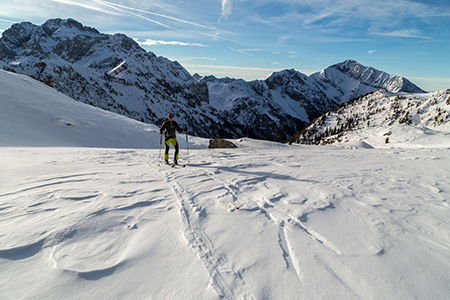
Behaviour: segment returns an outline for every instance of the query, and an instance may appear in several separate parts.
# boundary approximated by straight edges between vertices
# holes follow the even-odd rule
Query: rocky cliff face
[[[0,67],[7,70],[29,75],[50,84],[59,91],[77,100],[148,123],[160,124],[170,110],[174,112],[180,124],[188,127],[191,134],[206,137],[238,138],[242,136],[279,141],[284,140],[300,130],[309,122],[323,113],[353,98],[378,89],[421,92],[421,90],[405,79],[362,66],[355,61],[346,61],[309,76],[294,70],[285,70],[274,73],[264,80],[248,82],[229,78],[218,79],[213,76],[203,77],[196,75],[192,76],[178,63],[145,51],[133,40],[122,34],[109,35],[101,33],[74,20],[52,19],[39,26],[27,22],[15,24],[3,33],[0,39]]]

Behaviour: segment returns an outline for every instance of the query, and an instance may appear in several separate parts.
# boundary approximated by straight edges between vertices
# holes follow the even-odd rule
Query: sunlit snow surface
[[[116,119],[105,127],[102,116],[94,117],[97,110],[76,102],[71,109],[75,115],[60,109],[68,105],[66,97],[59,106],[31,105],[36,111],[27,116],[28,106],[20,104],[28,95],[5,97],[4,84],[27,83],[34,88],[34,98],[60,99],[51,89],[20,76],[0,72],[0,101],[3,108],[1,117],[28,116],[28,120],[18,119],[6,129],[0,130],[0,299],[446,299],[450,293],[450,167],[449,138],[445,133],[426,135],[420,148],[419,141],[385,144],[382,135],[377,145],[376,133],[364,142],[354,141],[340,147],[291,146],[248,139],[234,140],[239,149],[208,150],[206,140],[190,137],[188,154],[184,135],[179,135],[182,163],[192,162],[185,168],[160,165],[159,138],[157,127],[123,119],[112,114],[106,119]],[[392,137],[413,134],[406,127],[392,128]],[[22,139],[23,132],[27,132],[27,121],[35,127],[34,136]],[[44,136],[51,134],[43,148],[33,146],[40,136]],[[47,119],[57,112],[57,119]]]

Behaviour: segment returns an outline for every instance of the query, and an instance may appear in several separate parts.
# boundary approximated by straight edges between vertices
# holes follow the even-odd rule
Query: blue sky
[[[282,0],[278,1],[260,0],[148,0],[144,1],[126,0],[96,0],[92,1],[78,0],[0,0],[0,31],[6,30],[14,23],[26,21],[39,25],[52,18],[72,18],[103,33],[123,33],[139,42],[143,48],[160,56],[179,61],[191,74],[225,76],[250,80],[258,79],[280,70],[293,68],[308,75],[347,59],[353,59],[363,64],[392,74],[406,77],[427,91],[432,91],[450,88],[450,4],[448,0],[422,0],[418,1],[406,0],[385,1],[361,0]]]

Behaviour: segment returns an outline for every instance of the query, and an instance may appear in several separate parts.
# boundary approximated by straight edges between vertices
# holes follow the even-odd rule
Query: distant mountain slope
[[[364,66],[353,60],[347,60],[343,62],[329,67],[321,71],[310,76],[310,81],[312,85],[316,85],[320,90],[324,91],[328,98],[335,100],[339,105],[352,99],[380,89],[395,93],[399,92],[416,93],[424,93],[424,91],[412,83],[407,79],[403,77],[388,74],[384,72],[373,69],[373,68]]]
[[[351,99],[379,89],[395,92],[401,91],[418,93],[423,91],[402,77],[394,76],[361,65],[351,60],[332,66],[309,77],[295,70],[285,70],[273,73],[265,79],[248,82],[229,78],[218,79],[213,76],[204,77],[192,75],[178,63],[145,51],[132,39],[122,34],[108,35],[86,26],[72,19],[52,19],[39,26],[26,22],[15,24],[3,33],[0,39],[0,68],[32,76],[49,84],[59,91],[78,101],[127,116],[140,121],[160,125],[169,111],[174,111],[181,126],[188,126],[190,133],[198,136],[235,138],[245,136],[255,138],[282,141],[296,133],[312,120],[322,114]]]
[[[370,130],[380,128],[384,128],[384,135],[383,140],[389,143],[389,127],[397,125],[408,125],[426,130],[444,127],[450,130],[450,89],[431,93],[392,93],[380,90],[345,103],[318,118],[312,122],[301,131],[290,138],[288,142],[307,144],[328,144],[338,142],[349,141],[348,135],[352,132]],[[364,138],[363,132],[360,136]]]

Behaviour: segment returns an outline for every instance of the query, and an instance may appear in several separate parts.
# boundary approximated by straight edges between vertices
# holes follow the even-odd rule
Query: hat
[[[169,112],[168,117],[174,117],[174,114],[172,113],[170,113]]]

